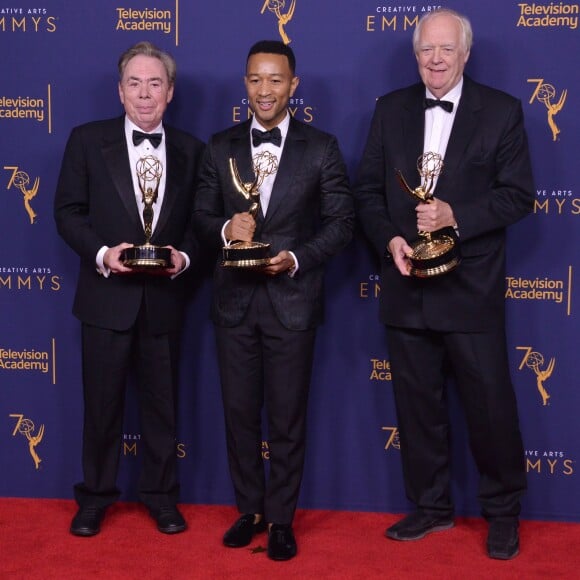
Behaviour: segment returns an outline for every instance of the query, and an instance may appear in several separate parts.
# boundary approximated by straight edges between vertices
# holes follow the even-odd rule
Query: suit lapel
[[[251,182],[255,179],[251,154],[250,133],[251,119],[237,126],[237,130],[230,140],[229,158],[234,161],[240,178],[243,183]],[[240,193],[232,186],[232,191],[237,200],[236,206],[241,208],[240,211],[248,211],[250,203],[245,201]],[[233,176],[229,175],[230,178],[233,185]]]
[[[444,160],[444,168],[438,181],[438,186],[441,185],[441,189],[444,189],[447,181],[453,181],[453,176],[459,166],[464,153],[472,139],[478,124],[479,112],[481,108],[481,100],[476,88],[472,82],[465,76],[461,97],[449,140]]]
[[[425,123],[425,116],[423,106],[424,86],[421,84],[413,86],[413,91],[405,105],[402,121],[402,127],[401,142],[405,144],[405,158],[407,166],[399,168],[409,183],[410,187],[414,187],[420,183],[420,178],[417,171],[417,160],[423,154]]]
[[[254,180],[253,164],[251,154],[250,137],[249,133],[250,121],[249,121],[238,127],[241,129],[231,138],[230,147],[230,157],[234,160],[241,178],[243,182],[250,182]]]
[[[281,157],[279,161],[278,169],[272,190],[265,219],[267,223],[279,208],[284,197],[290,191],[293,178],[301,162],[307,143],[297,122],[291,118],[288,132]]]
[[[290,189],[293,178],[302,158],[307,142],[300,130],[298,123],[291,119],[289,128],[282,154],[278,161],[278,169],[271,193],[266,217],[264,217],[261,207],[257,222],[262,222],[270,220],[280,206],[281,202]],[[254,180],[253,164],[251,155],[250,134],[251,119],[239,126],[239,131],[231,137],[230,148],[230,155],[236,162],[241,179],[245,182],[250,182]],[[240,194],[236,193],[240,198]]]
[[[155,239],[155,234],[161,231],[167,222],[171,213],[175,200],[178,198],[182,183],[179,176],[185,175],[185,158],[184,154],[175,143],[175,139],[172,136],[171,129],[165,126],[166,150],[166,177],[165,188],[161,208],[156,210],[160,212],[153,236]]]
[[[110,141],[108,138],[103,144],[102,150],[103,157],[111,178],[124,205],[129,215],[136,225],[141,226],[135,194],[133,186],[131,171],[123,126],[123,118],[120,118],[111,131]]]
[[[453,176],[461,161],[463,155],[472,138],[478,122],[478,113],[481,108],[481,101],[476,87],[468,77],[464,77],[464,84],[461,98],[450,136],[444,159],[444,168],[437,182],[437,189],[444,191],[447,181],[453,181]],[[416,167],[417,159],[423,154],[424,136],[424,110],[422,104],[425,89],[423,84],[418,84],[413,90],[404,108],[404,113],[402,121],[403,140],[405,144],[405,155],[407,167],[401,168],[404,175],[412,187],[419,183],[419,179]]]

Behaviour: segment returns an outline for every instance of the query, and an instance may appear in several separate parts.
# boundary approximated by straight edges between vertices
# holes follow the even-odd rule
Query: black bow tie
[[[252,142],[254,147],[256,147],[263,143],[271,142],[274,146],[281,146],[282,138],[280,129],[276,127],[269,131],[261,131],[257,129],[252,129]]]
[[[431,108],[436,106],[440,106],[442,108],[446,111],[450,113],[453,111],[453,103],[450,101],[441,100],[437,99],[425,98],[424,101],[424,108],[426,109]]]
[[[143,142],[146,139],[148,139],[155,149],[160,145],[162,138],[162,133],[152,133],[148,134],[137,130],[133,130],[132,136],[133,144],[136,146]]]

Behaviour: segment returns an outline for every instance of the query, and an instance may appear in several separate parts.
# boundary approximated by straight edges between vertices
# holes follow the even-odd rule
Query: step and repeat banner
[[[65,143],[73,126],[122,114],[117,91],[117,58],[131,44],[147,39],[175,55],[178,65],[176,91],[165,120],[206,140],[211,134],[249,117],[243,79],[247,50],[258,39],[281,39],[294,49],[301,83],[289,106],[294,117],[335,134],[354,179],[377,96],[419,80],[410,38],[419,17],[440,4],[389,0],[243,0],[107,0],[78,2],[21,0],[0,5],[0,232],[0,496],[71,498],[73,484],[81,479],[82,400],[79,322],[70,314],[79,260],[57,235],[52,216],[53,197]],[[505,289],[511,368],[520,410],[529,484],[523,507],[523,517],[580,521],[580,396],[578,347],[580,242],[580,76],[578,72],[580,1],[460,0],[444,3],[470,16],[476,37],[466,72],[477,80],[509,92],[522,100],[535,172],[536,198],[534,213],[510,229]],[[398,432],[384,330],[378,321],[379,265],[361,235],[329,265],[326,322],[319,332],[309,411],[309,444],[300,507],[400,512],[408,509],[402,483]],[[207,267],[198,272],[185,320],[180,386],[179,463],[183,502],[233,504],[233,494],[227,469],[224,432],[213,331],[208,319],[211,285]],[[477,473],[470,454],[461,409],[451,389],[454,493],[458,514],[477,515]],[[124,500],[134,500],[140,457],[140,431],[134,392],[129,387],[119,477]],[[269,455],[266,433],[262,447],[265,462]]]

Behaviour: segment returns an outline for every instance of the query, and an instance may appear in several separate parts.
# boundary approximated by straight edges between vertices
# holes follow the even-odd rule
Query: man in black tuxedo
[[[173,96],[176,66],[172,57],[147,42],[140,42],[127,51],[119,59],[119,97],[125,109],[124,117],[90,123],[73,129],[66,147],[56,193],[54,211],[59,234],[80,257],[80,271],[73,311],[82,323],[82,365],[84,393],[83,464],[84,481],[75,486],[75,497],[80,507],[69,528],[72,534],[86,537],[98,533],[106,508],[119,497],[116,480],[121,445],[126,381],[130,368],[136,373],[141,424],[140,454],[143,458],[138,497],[148,508],[161,533],[176,533],[185,530],[186,523],[176,506],[179,488],[176,471],[176,405],[179,340],[186,294],[187,274],[182,274],[197,260],[198,250],[191,224],[197,168],[203,151],[203,144],[192,136],[162,123],[163,115]],[[152,244],[170,248],[172,266],[152,273],[139,273],[123,264],[121,254],[124,249],[144,242],[143,200],[136,174],[136,163],[147,155],[158,159],[163,170],[160,180],[158,198],[154,205]]]
[[[355,195],[361,225],[382,259],[380,318],[386,325],[400,435],[406,494],[417,510],[387,530],[387,537],[399,540],[418,540],[428,533],[453,527],[453,506],[450,491],[448,420],[445,390],[446,375],[453,374],[466,416],[471,448],[480,474],[479,499],[489,526],[487,547],[490,558],[512,559],[519,551],[518,517],[521,497],[526,487],[524,458],[515,396],[510,378],[505,332],[504,304],[506,227],[528,214],[534,206],[534,188],[521,104],[513,97],[473,81],[462,73],[470,53],[472,33],[469,21],[454,11],[443,9],[426,14],[416,26],[413,42],[422,83],[387,94],[378,100],[359,172]],[[417,231],[433,232],[444,228],[459,235],[462,261],[453,271],[439,276],[423,278],[410,276],[410,242],[417,238]],[[439,153],[444,159],[443,171],[436,181],[433,202],[417,204],[397,183],[397,168],[411,182],[418,180],[417,159],[425,152]]]
[[[213,136],[207,148],[195,203],[195,224],[201,236],[217,249],[229,241],[259,241],[271,244],[271,263],[258,271],[226,267],[218,263],[215,270],[212,319],[215,324],[225,418],[229,465],[241,518],[225,533],[224,545],[237,548],[249,544],[254,534],[265,530],[269,523],[268,556],[276,561],[292,558],[297,550],[292,528],[302,475],[305,447],[306,413],[316,329],[323,317],[323,278],[325,262],[350,242],[354,219],[353,203],[344,163],[335,137],[291,118],[287,105],[300,81],[295,75],[295,58],[291,49],[279,41],[260,41],[251,48],[247,60],[245,83],[254,118]],[[260,209],[255,219],[248,211],[248,201],[235,189],[229,165],[230,158],[234,159],[244,182],[254,180],[253,158],[267,151],[278,159],[278,172],[265,178],[260,188]],[[265,404],[270,456],[269,475],[266,479],[261,452],[261,411]]]

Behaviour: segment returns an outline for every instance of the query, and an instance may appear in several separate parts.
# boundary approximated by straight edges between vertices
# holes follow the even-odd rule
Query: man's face
[[[158,126],[162,119],[168,104],[173,98],[173,85],[170,85],[165,67],[159,59],[138,54],[127,63],[123,76],[119,83],[119,96],[128,117],[132,122],[145,132],[150,132]]]
[[[423,25],[419,39],[416,56],[418,63],[419,73],[423,82],[436,98],[441,98],[457,85],[461,78],[467,61],[469,57],[469,51],[466,51],[461,41],[461,27],[456,18],[447,14],[441,14],[432,18]]]
[[[277,54],[259,53],[253,55],[248,59],[246,75],[244,79],[250,106],[257,120],[265,129],[270,130],[279,124],[285,117],[289,100],[293,95],[299,82],[298,77],[293,76],[286,56]]]

